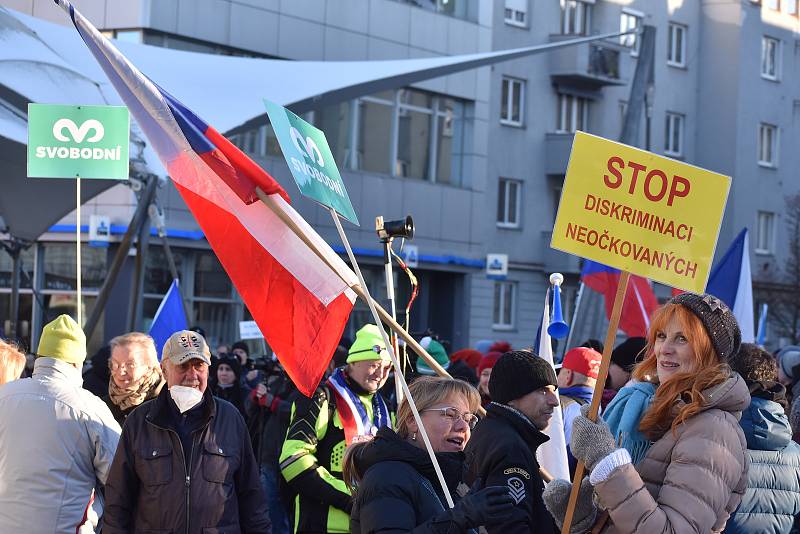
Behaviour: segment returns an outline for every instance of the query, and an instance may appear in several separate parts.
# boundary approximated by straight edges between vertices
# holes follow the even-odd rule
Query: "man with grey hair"
[[[157,397],[165,383],[153,338],[145,333],[131,332],[114,338],[109,342],[111,353],[108,363],[111,374],[108,386],[108,393],[103,399],[120,425],[122,425],[126,417],[137,407],[146,401]]]
[[[270,534],[271,528],[265,496],[261,487],[258,470],[245,424],[237,409],[230,403],[213,397],[208,387],[210,352],[205,340],[199,333],[185,330],[172,334],[162,350],[162,365],[167,384],[156,398],[143,404],[129,415],[122,432],[106,487],[106,512],[104,518],[104,534],[117,534],[148,531],[167,532],[240,532],[247,534]]]

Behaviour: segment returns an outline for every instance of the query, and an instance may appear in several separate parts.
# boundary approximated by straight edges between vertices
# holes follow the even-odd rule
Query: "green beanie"
[[[359,361],[374,360],[382,359],[389,360],[390,358],[380,331],[376,325],[372,324],[367,324],[356,333],[356,338],[349,350],[346,362],[351,363]]]
[[[448,356],[445,349],[438,341],[426,336],[420,341],[420,345],[425,349],[442,368],[446,369],[449,367],[450,363]],[[436,375],[437,373],[427,365],[424,359],[420,357],[417,361],[417,370],[419,374],[428,375]]]
[[[86,357],[86,340],[83,330],[69,315],[63,314],[45,326],[41,335],[37,352],[37,356],[54,358],[77,365],[82,365]]]

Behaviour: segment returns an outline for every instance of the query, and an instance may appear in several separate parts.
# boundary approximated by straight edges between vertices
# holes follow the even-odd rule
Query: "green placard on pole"
[[[358,220],[323,132],[305,121],[287,109],[264,99],[270,121],[293,177],[301,193],[327,207],[332,208],[343,217],[358,226]]]
[[[128,108],[121,106],[81,106],[28,104],[28,176],[51,178],[84,178],[127,179],[129,175],[129,147],[130,121]]]

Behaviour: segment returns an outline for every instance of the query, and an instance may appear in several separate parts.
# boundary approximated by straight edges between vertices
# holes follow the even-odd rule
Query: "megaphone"
[[[550,277],[550,283],[554,286],[553,309],[553,314],[551,322],[547,329],[548,334],[552,337],[558,339],[566,337],[569,332],[569,326],[564,322],[563,317],[561,301],[561,293],[560,286],[564,279],[562,273],[553,273]]]

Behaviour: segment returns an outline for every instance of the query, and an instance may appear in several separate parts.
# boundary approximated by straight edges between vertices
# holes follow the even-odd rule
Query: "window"
[[[565,35],[589,35],[591,26],[591,14],[592,4],[581,0],[561,0],[561,33]]]
[[[668,54],[667,61],[670,66],[685,67],[685,61],[686,43],[685,43],[687,27],[676,23],[670,23],[668,30],[668,43],[667,48]]]
[[[392,131],[393,111],[395,103],[395,96],[393,91],[386,91],[359,99],[358,160],[358,168],[370,172],[386,174],[391,174]]]
[[[772,253],[774,232],[774,227],[775,213],[764,211],[758,211],[757,215],[756,234],[756,240],[755,253],[768,254]]]
[[[348,167],[366,171],[457,185],[461,184],[464,130],[465,103],[460,100],[410,88],[391,90],[359,98],[353,121],[357,130],[349,133],[355,140],[356,151],[354,158],[347,157]],[[337,146],[352,144],[349,140],[341,139]],[[348,154],[343,150],[338,148],[338,154]],[[345,138],[343,130],[338,137]]]
[[[514,329],[515,315],[516,287],[515,282],[501,281],[495,281],[494,286],[493,329],[506,330]]]
[[[395,162],[394,175],[404,177],[423,179],[430,179],[428,172],[428,163],[430,158],[432,102],[432,97],[429,93],[408,89],[399,89],[398,94],[398,133],[397,156]]]
[[[798,0],[784,0],[784,9],[787,14],[794,16],[798,16]]]
[[[780,0],[764,0],[764,5],[768,8],[772,10],[776,10],[776,11],[780,9]]]
[[[585,131],[588,126],[588,114],[589,100],[585,98],[566,94],[558,94],[557,119],[557,124],[556,131],[559,133],[573,133],[578,130]]]
[[[640,28],[643,17],[642,13],[632,11],[626,9],[622,11],[620,22],[620,31],[622,32]],[[625,35],[620,36],[620,43],[624,46],[631,48],[631,55],[638,56],[639,48],[639,43],[638,34],[634,33],[630,33]]]
[[[521,27],[527,27],[527,6],[528,0],[505,0],[504,20],[506,24]]]
[[[780,40],[765,36],[762,39],[761,76],[766,79],[775,80],[779,80]]]
[[[763,166],[770,167],[777,167],[777,143],[778,131],[776,126],[764,123],[759,124],[758,153],[758,163]]]
[[[665,154],[673,156],[683,156],[683,141],[684,119],[684,115],[675,113],[667,112],[666,116],[665,139]]]
[[[330,148],[336,162],[341,166],[347,168],[355,168],[355,166],[350,164],[353,152],[350,145],[351,139],[350,133],[351,129],[350,119],[352,102],[344,102],[338,104],[327,106],[315,113],[315,125],[324,132]]]
[[[521,195],[522,181],[505,178],[499,178],[498,199],[497,226],[504,228],[520,228],[520,217]]]
[[[501,109],[501,115],[500,120],[501,124],[517,126],[522,126],[522,120],[524,109],[524,96],[523,92],[525,83],[524,81],[507,77],[503,77],[502,82]]]

